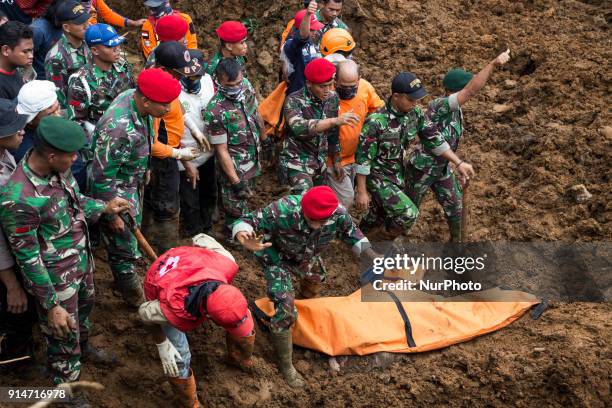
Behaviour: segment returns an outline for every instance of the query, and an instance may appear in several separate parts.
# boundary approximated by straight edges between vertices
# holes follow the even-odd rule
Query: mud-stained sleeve
[[[238,232],[245,231],[247,232],[258,231],[272,232],[277,225],[279,216],[281,216],[281,211],[279,210],[277,202],[274,202],[265,207],[244,215],[232,225],[232,236],[234,239]]]
[[[294,96],[291,96],[286,99],[283,110],[286,122],[291,131],[296,138],[300,140],[308,140],[317,136],[316,126],[320,119],[306,119],[302,110],[303,106],[303,102],[298,98]]]
[[[25,286],[47,311],[59,303],[57,295],[48,272],[40,255],[40,247],[38,239],[38,229],[40,225],[40,217],[37,209],[26,204],[13,201],[3,202],[0,211],[0,221],[18,265],[23,275]]]
[[[378,153],[378,139],[380,132],[380,124],[372,115],[366,119],[359,137],[359,143],[356,152],[356,170],[357,174],[365,175],[366,176],[370,174],[371,164],[376,158]]]

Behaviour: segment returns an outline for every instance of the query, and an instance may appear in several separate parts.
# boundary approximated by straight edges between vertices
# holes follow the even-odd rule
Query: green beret
[[[460,91],[468,84],[473,77],[473,74],[464,70],[459,68],[456,68],[449,71],[445,76],[443,80],[443,84],[444,88],[452,92]]]
[[[42,119],[39,124],[37,130],[37,136],[55,149],[66,152],[75,152],[83,148],[86,144],[87,140],[83,129],[75,122],[56,116],[47,116]]]

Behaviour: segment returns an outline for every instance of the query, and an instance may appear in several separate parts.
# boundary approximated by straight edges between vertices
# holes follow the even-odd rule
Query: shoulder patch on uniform
[[[149,33],[144,31],[141,34],[142,37],[148,39],[149,37]]]

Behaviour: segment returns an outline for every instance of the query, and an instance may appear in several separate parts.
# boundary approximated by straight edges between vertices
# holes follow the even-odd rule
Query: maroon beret
[[[248,34],[247,29],[241,22],[237,21],[224,21],[216,30],[216,32],[220,40],[221,40],[227,43],[237,43],[245,39]]]
[[[141,71],[137,80],[137,87],[141,94],[151,101],[158,103],[169,103],[178,98],[181,91],[181,87],[179,81],[170,74],[159,68],[152,68]]]
[[[162,17],[158,21],[155,28],[159,40],[164,42],[169,41],[178,41],[185,37],[189,29],[188,23],[178,14],[173,14]]]
[[[317,58],[308,63],[305,68],[304,73],[306,80],[312,83],[316,84],[320,84],[325,83],[331,81],[334,77],[336,70],[335,66],[329,61],[324,58]]]

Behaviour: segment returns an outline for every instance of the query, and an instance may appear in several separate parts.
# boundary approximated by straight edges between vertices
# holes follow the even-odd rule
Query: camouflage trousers
[[[137,239],[131,230],[126,226],[122,232],[118,233],[110,231],[106,222],[102,221],[100,223],[103,234],[103,238],[106,244],[109,266],[116,282],[119,276],[125,277],[136,273],[136,262],[143,256],[139,251]],[[136,211],[134,218],[138,227],[142,224],[142,215],[140,211],[140,197],[137,195],[133,197],[125,197]]]
[[[287,168],[285,171],[287,172],[288,184],[291,188],[291,194],[302,194],[304,193],[314,186],[323,185],[327,183],[327,172],[325,167],[324,167],[312,172],[313,173]]]
[[[449,222],[457,222],[461,220],[462,216],[463,205],[462,201],[463,195],[462,189],[457,180],[455,175],[448,167],[442,175],[434,175],[420,170],[409,164],[406,169],[406,193],[418,208],[429,189],[433,190],[437,200],[444,210],[445,216]]]
[[[287,332],[297,319],[297,309],[294,304],[295,298],[295,292],[292,281],[294,276],[299,279],[311,280],[315,282],[324,282],[327,275],[323,262],[320,256],[314,256],[308,261],[300,264],[280,259],[278,252],[273,246],[257,254],[264,267],[264,274],[266,281],[266,289],[268,298],[274,303],[275,312],[270,321],[270,330],[274,333]]]
[[[232,224],[242,216],[248,213],[249,211],[247,200],[238,198],[232,189],[230,184],[223,179],[220,184],[221,207],[224,214],[224,232],[228,240],[231,240]],[[256,179],[253,178],[244,182],[253,192],[256,185]]]
[[[408,196],[404,193],[400,187],[391,182],[377,179],[368,178],[367,183],[367,187],[372,197],[373,205],[365,216],[360,225],[367,229],[379,225],[384,225],[390,231],[401,230],[408,231],[415,222],[419,214],[418,208]]]
[[[81,367],[81,352],[80,343],[87,341],[91,327],[89,316],[94,305],[94,299],[95,293],[94,288],[93,273],[86,273],[81,280],[71,283],[67,289],[57,292],[60,304],[78,323],[78,328],[65,338],[56,337],[53,333],[48,324],[47,312],[38,303],[37,308],[40,326],[47,346],[47,365],[55,384],[75,381],[79,378]]]

